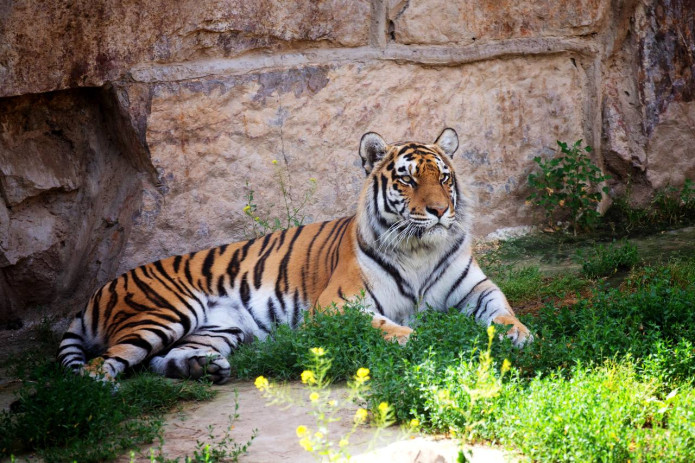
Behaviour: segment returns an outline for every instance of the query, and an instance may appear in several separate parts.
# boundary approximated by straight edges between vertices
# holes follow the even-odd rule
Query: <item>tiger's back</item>
[[[241,343],[264,338],[276,324],[283,323],[295,327],[301,322],[303,313],[316,304],[340,262],[355,256],[350,236],[353,232],[354,216],[276,232],[257,239],[234,243],[184,255],[174,256],[141,266],[127,272],[97,290],[88,303],[86,309],[77,315],[61,343],[58,356],[63,365],[73,369],[82,368],[89,353],[98,353],[105,361],[99,367],[109,377],[154,355],[160,354],[151,364],[155,371],[174,377],[195,377],[204,370],[220,381],[228,376],[228,366],[225,360],[208,358],[207,353],[214,351],[226,356]],[[191,351],[200,351],[201,359],[189,363]],[[338,287],[335,294],[326,297],[345,298]],[[164,349],[171,349],[162,356]]]

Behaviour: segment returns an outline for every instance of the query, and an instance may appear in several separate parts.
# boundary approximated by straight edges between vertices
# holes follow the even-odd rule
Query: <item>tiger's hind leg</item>
[[[226,382],[230,375],[230,365],[227,358],[239,345],[245,342],[250,342],[254,336],[240,327],[239,320],[235,320],[233,314],[239,312],[226,306],[217,305],[210,313],[207,320],[194,332],[186,336],[174,344],[171,349],[160,355],[154,356],[150,362],[150,368],[155,372],[171,378],[188,378],[197,379],[206,375],[210,377],[214,383],[219,384]]]

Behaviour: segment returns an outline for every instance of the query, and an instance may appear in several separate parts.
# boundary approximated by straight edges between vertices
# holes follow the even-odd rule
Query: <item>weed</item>
[[[600,215],[597,209],[598,204],[601,199],[601,193],[596,191],[599,185],[608,179],[585,153],[591,152],[591,147],[586,146],[582,149],[582,139],[570,146],[566,143],[558,141],[561,155],[552,159],[546,160],[535,156],[534,161],[541,168],[541,173],[533,173],[529,175],[528,182],[533,191],[526,199],[544,210],[546,221],[551,230],[556,230],[558,221],[568,220],[575,236],[579,230],[592,230],[600,220]],[[608,189],[604,187],[602,191],[607,194]]]
[[[258,207],[254,202],[254,191],[247,182],[246,186],[248,190],[246,206],[243,209],[244,214],[252,221],[252,234],[255,238],[266,234],[285,229],[302,225],[306,217],[302,211],[313,196],[316,190],[317,185],[316,178],[309,178],[309,186],[302,194],[301,200],[295,205],[292,198],[289,174],[286,168],[281,168],[277,160],[273,160],[274,176],[277,183],[280,189],[283,200],[282,208],[284,209],[283,217],[262,217],[258,211]],[[272,204],[268,207],[273,208]]]
[[[605,246],[601,244],[596,246],[589,252],[580,250],[577,252],[576,259],[582,266],[582,272],[586,277],[591,278],[608,277],[620,271],[626,271],[631,269],[638,263],[639,259],[637,248],[632,244],[624,239],[619,247],[615,242]]]
[[[229,423],[221,436],[217,437],[213,425],[208,426],[208,441],[197,440],[195,449],[192,456],[183,457],[183,463],[216,463],[225,461],[237,462],[242,455],[247,453],[248,449],[257,435],[257,430],[254,429],[251,436],[248,441],[242,444],[236,442],[230,435],[235,423],[239,418],[238,410],[239,406],[238,399],[238,391],[235,390],[235,409],[234,414],[229,416]],[[160,437],[160,444],[155,453],[155,449],[150,449],[150,463],[179,463],[180,458],[170,459],[163,452],[163,442]],[[131,463],[135,461],[135,454],[131,451]]]

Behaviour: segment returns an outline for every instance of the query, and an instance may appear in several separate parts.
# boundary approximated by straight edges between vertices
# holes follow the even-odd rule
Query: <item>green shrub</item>
[[[637,248],[632,244],[627,241],[623,241],[620,247],[614,242],[606,246],[601,244],[594,246],[592,250],[588,252],[577,251],[576,259],[582,266],[582,272],[586,277],[591,278],[608,277],[620,271],[624,271],[629,270],[635,266],[639,260]]]
[[[548,226],[555,230],[558,221],[568,220],[575,236],[579,230],[591,230],[596,226],[601,216],[597,210],[598,203],[601,199],[601,193],[596,190],[599,184],[610,178],[603,175],[600,170],[585,153],[591,152],[591,147],[586,146],[582,149],[582,139],[570,146],[566,143],[558,141],[560,148],[560,156],[546,160],[539,157],[533,158],[542,172],[529,174],[528,182],[533,191],[526,199],[543,209]],[[602,191],[607,193],[608,189],[604,187]]]

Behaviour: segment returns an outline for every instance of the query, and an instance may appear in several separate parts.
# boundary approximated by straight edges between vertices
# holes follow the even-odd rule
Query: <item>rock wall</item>
[[[533,156],[553,156],[557,140],[583,139],[595,148],[596,162],[614,177],[613,194],[622,194],[628,181],[637,200],[648,198],[654,189],[695,177],[695,156],[690,148],[695,137],[695,0],[466,1],[462,0],[301,0],[286,5],[268,0],[100,1],[47,2],[12,0],[0,4],[0,200],[0,322],[25,315],[28,308],[42,305],[57,311],[79,308],[97,285],[134,266],[154,259],[248,237],[253,223],[242,212],[251,191],[260,216],[282,217],[285,206],[283,190],[295,206],[316,189],[303,210],[308,222],[352,214],[363,177],[357,152],[360,135],[369,130],[379,131],[387,140],[431,140],[447,125],[458,130],[462,146],[454,159],[459,173],[472,184],[479,202],[476,232],[481,236],[503,227],[533,224],[538,218],[524,203]]]

